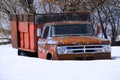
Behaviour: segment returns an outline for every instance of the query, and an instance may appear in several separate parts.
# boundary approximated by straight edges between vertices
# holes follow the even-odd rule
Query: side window
[[[44,31],[42,37],[43,38],[47,38],[49,33],[49,26],[46,26],[44,29]]]

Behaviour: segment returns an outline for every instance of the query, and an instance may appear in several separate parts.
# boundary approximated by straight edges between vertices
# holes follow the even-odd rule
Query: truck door
[[[49,26],[45,26],[43,29],[43,31],[41,37],[38,42],[40,46],[45,46],[46,40],[47,42],[47,38],[49,35],[49,31],[50,27]]]
[[[49,35],[50,27],[49,26],[45,26],[43,29],[43,32],[40,39],[38,41],[38,55],[41,59],[42,58],[46,59],[47,49],[47,44],[46,46],[47,38]]]

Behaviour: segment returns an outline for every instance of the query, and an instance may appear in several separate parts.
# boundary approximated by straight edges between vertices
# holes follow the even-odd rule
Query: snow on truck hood
[[[57,43],[59,45],[65,45],[78,44],[84,45],[93,44],[110,44],[110,41],[105,39],[95,38],[97,37],[85,36],[68,36],[64,37],[55,37],[51,39],[48,40],[48,44],[50,44],[52,42],[53,43]]]

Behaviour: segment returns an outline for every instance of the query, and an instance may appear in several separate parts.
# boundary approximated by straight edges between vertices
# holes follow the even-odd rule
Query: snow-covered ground
[[[120,80],[120,47],[112,47],[112,58],[115,58],[111,60],[100,60],[82,61],[74,61],[76,60],[68,61],[70,60],[64,61],[50,61],[37,58],[26,57],[18,56],[17,54],[17,50],[12,48],[11,45],[2,45],[4,46],[0,46],[0,80]]]

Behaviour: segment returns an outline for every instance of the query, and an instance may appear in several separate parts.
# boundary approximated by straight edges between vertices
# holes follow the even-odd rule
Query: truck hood
[[[57,42],[58,45],[72,45],[75,44],[73,45],[78,44],[84,45],[93,44],[110,44],[110,41],[106,39],[96,38],[98,37],[86,36],[67,36],[65,37],[55,37],[53,39],[52,37],[53,41]]]

